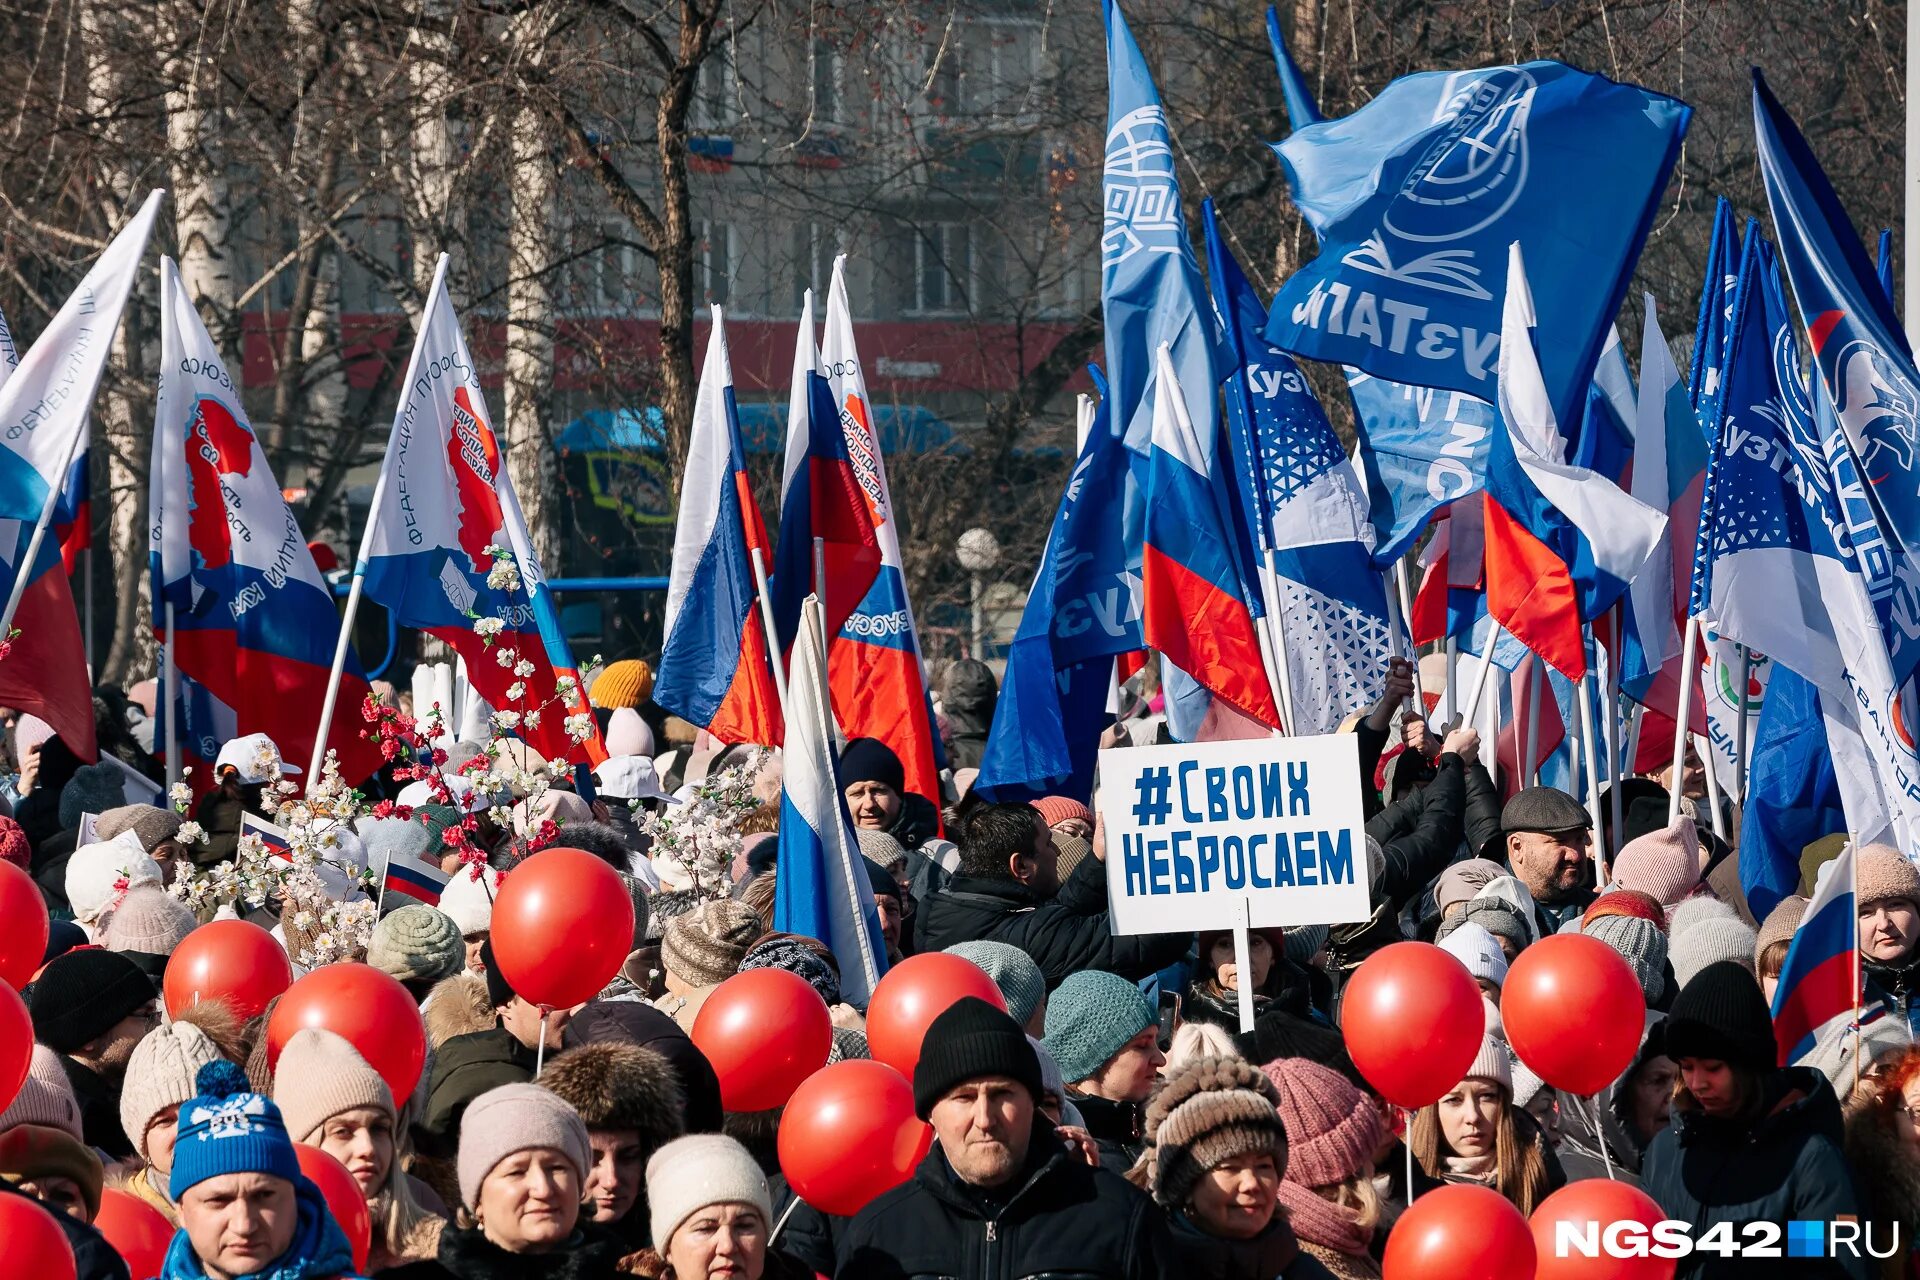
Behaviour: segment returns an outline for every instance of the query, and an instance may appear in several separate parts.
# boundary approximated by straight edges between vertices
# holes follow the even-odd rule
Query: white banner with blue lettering
[[[1244,922],[1253,928],[1364,922],[1371,913],[1357,738],[1350,734],[1259,739],[1100,751],[1097,804],[1104,822],[1112,932],[1117,935],[1230,928]]]

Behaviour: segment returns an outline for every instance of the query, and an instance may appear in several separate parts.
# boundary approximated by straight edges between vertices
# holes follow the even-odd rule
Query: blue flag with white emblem
[[[1118,519],[1128,479],[1129,453],[1109,428],[1105,395],[1060,502],[1045,550],[1012,645],[974,789],[993,800],[1015,800],[1060,793],[1085,801],[1091,796],[1096,749],[1106,718],[1115,655],[1142,648],[1138,580],[1130,569]]]
[[[1541,353],[1545,383],[1557,422],[1580,423],[1588,385],[1684,136],[1691,109],[1676,99],[1543,60],[1466,72],[1430,72],[1400,77],[1358,112],[1297,130],[1274,148],[1289,178],[1296,205],[1321,239],[1322,252],[1285,283],[1274,303],[1265,336],[1275,345],[1309,357],[1357,367],[1390,381],[1464,391],[1491,402],[1495,395],[1508,244],[1521,243],[1532,275],[1541,331],[1554,337]]]

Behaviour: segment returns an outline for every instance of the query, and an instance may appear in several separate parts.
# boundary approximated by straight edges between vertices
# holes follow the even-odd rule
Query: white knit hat
[[[108,950],[120,952],[128,951],[150,955],[168,956],[199,924],[191,909],[159,886],[143,886],[129,891],[119,905],[101,916],[97,931],[100,941]]]
[[[499,890],[500,873],[490,867],[483,868],[477,878],[470,866],[463,866],[453,874],[441,893],[438,909],[453,920],[463,936],[489,931],[494,899]]]
[[[219,1050],[200,1027],[184,1022],[172,1022],[151,1031],[136,1046],[128,1062],[120,1100],[120,1116],[124,1132],[143,1160],[147,1158],[145,1137],[154,1117],[167,1107],[181,1105],[200,1094],[195,1079],[200,1068],[221,1058]]]
[[[747,1150],[734,1138],[712,1134],[699,1134],[679,1138],[658,1149],[648,1161],[646,1172],[647,1201],[650,1208],[652,1238],[656,1249],[665,1250],[679,1227],[696,1212],[710,1205],[741,1202],[757,1208],[769,1230],[772,1224],[771,1195],[766,1177]]]
[[[65,875],[64,890],[77,922],[90,926],[112,907],[121,889],[116,885],[124,879],[127,890],[143,885],[162,886],[162,873],[158,865],[144,850],[137,835],[129,829],[109,841],[91,843],[78,847],[69,858]]]
[[[1505,1040],[1489,1034],[1484,1036],[1478,1053],[1467,1071],[1463,1074],[1463,1079],[1478,1078],[1491,1080],[1503,1087],[1508,1094],[1512,1096],[1514,1085],[1510,1051]]]
[[[1467,920],[1454,928],[1438,945],[1461,962],[1475,979],[1488,979],[1497,986],[1504,986],[1509,966],[1497,939],[1480,924]]]

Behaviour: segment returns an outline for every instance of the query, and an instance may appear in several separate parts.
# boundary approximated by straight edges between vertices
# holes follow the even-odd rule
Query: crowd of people
[[[1858,849],[1859,951],[1873,1016],[1779,1068],[1768,1003],[1808,897],[1792,896],[1757,920],[1741,891],[1736,856],[1693,771],[1673,822],[1666,776],[1623,780],[1620,825],[1551,787],[1497,787],[1475,730],[1428,727],[1397,660],[1380,704],[1354,721],[1365,779],[1371,917],[1359,923],[1252,931],[1243,969],[1229,933],[1112,934],[1104,830],[1080,797],[992,803],[971,790],[993,705],[993,672],[974,661],[948,667],[938,708],[949,767],[941,797],[907,792],[901,761],[877,740],[847,742],[838,777],[890,958],[946,951],[984,970],[1005,1005],[962,998],[929,1025],[909,1084],[933,1142],[911,1178],[843,1218],[799,1200],[779,1166],[780,1112],[727,1111],[716,1072],[689,1035],[707,998],[733,975],[768,967],[799,975],[832,1011],[832,1062],[868,1056],[863,1010],[846,999],[833,951],[817,938],[772,932],[781,818],[779,756],[711,742],[651,704],[649,667],[630,659],[602,671],[590,689],[611,755],[590,799],[558,777],[534,800],[449,763],[450,806],[387,774],[367,784],[406,807],[336,835],[346,896],[392,852],[443,860],[451,879],[435,905],[375,887],[379,921],[351,956],[397,979],[421,1008],[429,1061],[407,1097],[336,1033],[304,1028],[270,1058],[264,1024],[206,999],[166,1015],[160,996],[170,954],[214,913],[181,886],[241,850],[243,814],[271,815],[270,752],[242,739],[188,811],[121,803],[127,767],[158,778],[132,702],[107,690],[96,703],[105,762],[86,765],[31,717],[12,716],[0,858],[31,873],[53,917],[45,961],[23,992],[35,1039],[28,1079],[0,1116],[0,1195],[29,1195],[57,1215],[84,1280],[127,1280],[128,1265],[93,1224],[109,1191],[133,1197],[174,1227],[164,1278],[463,1280],[784,1280],[1196,1275],[1204,1280],[1378,1278],[1392,1225],[1416,1198],[1448,1183],[1489,1187],[1526,1214],[1570,1180],[1611,1177],[1645,1188],[1666,1216],[1692,1225],[1855,1217],[1899,1232],[1899,1255],[1884,1262],[1795,1260],[1793,1275],[1914,1276],[1920,1213],[1920,872],[1900,850]],[[611,985],[578,1007],[545,1009],[517,994],[493,954],[493,895],[522,858],[551,843],[586,850],[621,874],[635,909],[630,955]],[[1408,938],[1436,943],[1469,971],[1482,994],[1479,1054],[1445,1096],[1408,1114],[1388,1104],[1355,1066],[1340,1032],[1343,993],[1369,955]],[[1640,982],[1648,1010],[1633,1064],[1595,1098],[1562,1097],[1518,1061],[1502,1031],[1501,991],[1513,963],[1548,936],[1574,931],[1612,947]],[[648,820],[734,770],[744,790],[724,884],[689,873]],[[299,1143],[331,1153],[358,1183],[372,1227],[365,1269],[295,1151]],[[220,908],[274,929],[297,973],[312,956],[315,904],[270,900]],[[1108,738],[1114,746],[1165,740],[1150,687]],[[1756,1263],[1695,1254],[1680,1276],[1745,1276]],[[472,816],[481,856],[452,852],[445,833]],[[1241,989],[1252,990],[1252,1030],[1241,1025]]]

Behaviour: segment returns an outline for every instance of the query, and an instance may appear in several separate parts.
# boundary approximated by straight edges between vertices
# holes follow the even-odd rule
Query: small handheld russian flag
[[[1780,1065],[1786,1066],[1813,1050],[1822,1032],[1835,1022],[1853,1018],[1862,994],[1856,938],[1857,925],[1855,851],[1850,843],[1822,872],[1814,894],[1795,933],[1779,977],[1771,1009]]]

